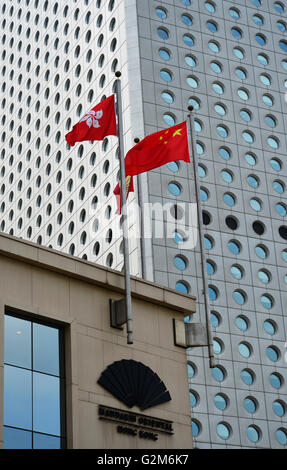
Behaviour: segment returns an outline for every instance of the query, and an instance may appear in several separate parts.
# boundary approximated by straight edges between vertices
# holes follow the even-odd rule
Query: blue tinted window
[[[251,114],[248,110],[244,109],[243,109],[241,110],[240,111],[240,116],[244,121],[249,122],[251,119]]]
[[[271,96],[267,95],[263,95],[262,99],[263,99],[264,104],[266,104],[266,105],[271,107],[272,105],[273,107],[273,98]]]
[[[185,25],[190,26],[192,25],[192,19],[190,15],[184,14],[181,17],[182,21]]]
[[[231,31],[234,38],[239,39],[242,37],[242,33],[240,29],[235,27],[234,27],[230,29],[232,30]]]
[[[282,402],[276,400],[276,401],[273,402],[272,407],[274,412],[277,416],[282,417],[285,415],[285,407]]]
[[[227,400],[224,395],[220,394],[218,394],[214,396],[214,401],[215,405],[218,409],[223,410],[227,407]]]
[[[236,303],[240,305],[243,305],[244,304],[246,300],[245,296],[242,292],[238,291],[234,291],[233,293],[233,297]]]
[[[212,85],[213,90],[218,94],[220,94],[220,95],[224,93],[224,89],[222,85],[220,83],[216,82],[215,81]]]
[[[260,433],[258,429],[254,426],[249,426],[247,429],[247,435],[250,440],[250,441],[254,442],[254,443],[258,441],[260,437]]]
[[[164,122],[170,126],[173,126],[175,123],[175,118],[173,117],[174,116],[168,113],[165,113],[163,116],[163,120],[166,121]]]
[[[252,18],[255,24],[259,25],[257,26],[262,26],[264,22],[264,21],[263,17],[259,16],[261,15],[255,14]]]
[[[262,259],[266,259],[268,253],[266,248],[261,245],[257,245],[255,248],[255,251],[258,257]]]
[[[279,14],[280,12],[280,14],[284,12],[284,5],[283,7],[282,3],[278,2],[275,2],[274,4],[274,8]]]
[[[169,104],[172,104],[174,102],[174,98],[172,94],[169,92],[165,91],[161,93],[161,96],[163,100],[164,101]]]
[[[245,80],[247,78],[247,74],[245,70],[241,68],[236,68],[235,72],[238,78],[242,80]]]
[[[220,73],[222,72],[222,68],[221,64],[220,64],[217,62],[211,62],[210,65],[211,69],[216,73]]]
[[[211,238],[209,236],[205,235],[204,238],[204,245],[205,249],[210,250],[213,248],[213,242]]]
[[[186,78],[186,80],[188,84],[191,88],[197,88],[198,86],[198,81],[197,79],[190,76]]]
[[[160,38],[165,40],[168,39],[169,35],[168,29],[167,31],[165,28],[159,28],[158,27],[157,32]]]
[[[228,206],[233,207],[235,204],[235,198],[232,194],[228,193],[225,193],[223,196],[223,200]]]
[[[34,357],[33,366],[34,370],[51,374],[55,375],[59,375],[59,329],[50,327],[35,323],[33,325],[33,359]]]
[[[198,399],[195,393],[190,391],[189,393],[190,399],[190,405],[191,407],[195,407],[197,405],[198,401]]]
[[[248,164],[252,166],[256,165],[257,160],[256,159],[255,155],[248,153],[246,154],[245,155],[245,159]]]
[[[244,357],[246,358],[250,357],[251,353],[251,349],[249,345],[245,343],[240,343],[238,346],[239,353]]]
[[[22,428],[29,430],[32,429],[32,371],[27,370],[12,366],[5,365],[4,370],[4,381],[5,385],[4,390],[4,425]]]
[[[187,265],[187,264],[183,257],[179,256],[176,256],[174,259],[174,263],[176,267],[180,270],[185,270]]]
[[[241,378],[243,382],[247,385],[252,385],[254,380],[254,376],[252,372],[246,369],[245,369],[241,371]]]
[[[265,66],[268,65],[269,61],[268,57],[266,55],[262,54],[258,54],[257,57],[258,61],[263,65]]]
[[[279,215],[283,217],[285,217],[287,214],[287,209],[285,205],[281,203],[277,203],[276,206],[276,210]]]
[[[224,380],[225,378],[225,372],[222,367],[217,366],[211,369],[213,370],[211,371],[212,375],[215,380],[220,382]]]
[[[220,148],[219,148],[218,152],[221,157],[225,160],[227,161],[228,160],[231,158],[231,154],[229,150],[229,149],[222,147]]]
[[[195,366],[191,365],[193,364],[189,364],[187,365],[188,373],[188,377],[190,378],[194,377],[195,373]]]
[[[213,301],[217,299],[217,292],[215,288],[211,287],[208,288],[209,294],[209,298],[212,302]]]
[[[181,281],[178,281],[176,284],[176,290],[184,294],[188,294],[189,292],[189,288],[187,284]]]
[[[33,378],[33,422],[34,430],[40,432],[60,436],[60,382],[58,377],[55,377],[44,374],[34,373]]]
[[[32,432],[19,429],[12,428],[5,426],[4,425],[3,431],[4,437],[4,441],[5,449],[32,449]]]
[[[172,80],[172,76],[170,72],[166,70],[161,70],[160,73],[161,78],[165,81],[170,82]]]
[[[188,104],[192,106],[193,106],[194,109],[197,110],[200,108],[200,103],[198,99],[191,97],[190,99],[189,97]]]
[[[272,159],[270,160],[270,164],[272,168],[272,169],[279,172],[281,170],[282,166],[280,161],[276,159]]]
[[[276,373],[272,373],[271,375],[270,373],[269,379],[270,383],[274,388],[279,389],[281,387],[282,383],[282,379],[280,375]]]
[[[170,59],[170,55],[169,51],[168,51],[165,49],[159,49],[158,53],[161,59],[162,58],[164,60],[168,60]]]
[[[247,321],[244,317],[240,316],[238,316],[235,321],[236,322],[236,326],[242,331],[246,331],[248,329],[248,325]]]
[[[169,183],[168,188],[171,194],[175,195],[176,196],[180,195],[181,191],[181,189],[179,185],[175,183]]]
[[[270,360],[274,362],[278,361],[279,357],[279,354],[276,348],[271,346],[269,347],[267,347],[266,352],[267,355]]]
[[[287,430],[285,429],[277,429],[275,435],[277,440],[280,444],[285,446],[287,443]]]
[[[61,448],[61,429],[63,429],[60,407],[64,405],[59,401],[62,394],[63,381],[62,358],[61,359],[63,349],[60,345],[60,329],[55,327],[21,319],[5,314],[5,334],[4,338],[5,348],[4,381],[4,448]],[[13,346],[23,352],[20,359],[16,351],[12,351]],[[16,365],[9,365],[10,361]]]
[[[194,44],[194,40],[192,36],[188,34],[186,34],[183,36],[183,40],[186,45],[192,47]]]
[[[240,59],[240,60],[244,58],[244,51],[241,49],[237,47],[236,46],[233,50],[234,55],[239,59]]]
[[[228,439],[230,435],[230,431],[229,426],[224,423],[219,423],[217,426],[217,433],[221,439],[222,438],[224,440]]]
[[[215,12],[215,5],[211,2],[207,1],[206,3],[205,1],[205,7],[208,12],[213,13]]]
[[[266,38],[261,34],[257,34],[256,33],[255,38],[258,44],[262,46],[266,44]]]
[[[179,170],[179,164],[176,162],[169,162],[167,165],[168,169],[173,172],[178,172]]]
[[[255,413],[255,412],[257,408],[257,404],[255,400],[256,399],[254,399],[250,397],[246,397],[244,400],[244,408],[250,413]]]
[[[279,30],[280,31],[283,33],[285,33],[286,29],[286,23],[283,22],[285,21],[277,21],[277,24],[276,22],[277,27]]]
[[[166,19],[167,17],[167,15],[166,10],[160,7],[158,7],[157,9],[156,7],[156,12],[157,16],[161,18],[162,19]]]
[[[31,368],[31,322],[25,320],[10,316],[5,316],[5,332],[4,361],[7,364],[15,365],[20,367]]]
[[[219,45],[214,41],[209,41],[208,44],[209,49],[213,52],[216,53],[218,53],[220,49],[219,50]]]
[[[210,31],[214,33],[215,31],[216,33],[218,28],[216,23],[212,21],[207,21],[206,25],[209,30]]]
[[[199,433],[200,430],[199,425],[198,423],[193,420],[192,421],[192,435],[195,437],[197,437]]]
[[[37,433],[33,433],[33,448],[36,449],[60,449],[61,447],[61,440],[59,437],[51,436]]]
[[[186,64],[190,66],[191,67],[195,67],[196,65],[196,60],[193,56],[187,55],[186,57],[185,55],[185,60]]]
[[[280,48],[285,52],[287,52],[287,41],[283,40],[280,40],[279,43]]]
[[[210,317],[211,319],[211,323],[213,327],[218,327],[220,323],[220,316],[215,312],[211,312]]]
[[[240,15],[240,12],[235,8],[230,8],[229,11],[230,16],[235,19],[239,19]]]
[[[240,249],[240,244],[237,242],[232,240],[228,242],[228,247],[232,253],[237,255],[238,254],[240,253],[241,247]]]

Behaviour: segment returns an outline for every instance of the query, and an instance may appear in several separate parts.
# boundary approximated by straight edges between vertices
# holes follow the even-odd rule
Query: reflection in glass
[[[227,401],[224,395],[220,394],[218,394],[214,396],[214,401],[215,405],[218,409],[223,410],[227,407]]]
[[[34,430],[45,433],[57,435],[60,435],[60,382],[59,378],[38,373],[33,373],[33,426]]]
[[[5,365],[4,370],[4,425],[28,429],[32,429],[32,371],[21,369],[16,367]]]
[[[39,371],[55,375],[59,375],[59,330],[55,328],[35,323],[33,325],[33,369]]]
[[[17,318],[12,316],[6,315],[5,318],[5,329],[4,358],[4,362],[8,364],[15,365],[20,367],[31,368],[31,322]]]
[[[32,432],[19,429],[9,428],[11,427],[4,426],[3,430],[4,438],[4,448],[7,449],[32,449]]]
[[[252,385],[254,380],[254,376],[252,372],[247,369],[245,369],[241,371],[241,378],[243,382],[247,385]]]
[[[61,447],[61,440],[59,437],[44,435],[37,433],[33,433],[33,448],[36,449],[60,449]]]

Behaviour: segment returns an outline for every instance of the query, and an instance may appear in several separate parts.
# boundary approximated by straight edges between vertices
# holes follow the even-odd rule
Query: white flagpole
[[[116,95],[117,99],[116,108],[118,125],[117,129],[119,145],[120,165],[120,178],[121,200],[121,208],[123,224],[124,263],[125,283],[126,310],[127,316],[127,344],[133,344],[133,324],[132,313],[131,290],[130,273],[129,252],[128,229],[126,195],[126,178],[125,171],[123,131],[122,112],[121,83],[119,79],[121,77],[121,73],[119,71],[115,73],[117,79],[115,82]]]
[[[202,215],[200,193],[200,188],[198,178],[198,166],[194,140],[193,134],[194,130],[194,121],[192,113],[194,107],[190,106],[187,108],[190,112],[188,118],[190,126],[191,138],[191,143],[192,157],[194,178],[196,195],[196,201],[198,220],[198,224],[200,245],[201,265],[203,288],[203,292],[205,308],[205,313],[206,327],[208,343],[209,363],[211,369],[215,366],[214,362],[213,343],[213,339],[211,327],[210,314],[209,300],[208,291],[208,285],[206,275],[206,261],[204,248],[204,244],[202,224]]]

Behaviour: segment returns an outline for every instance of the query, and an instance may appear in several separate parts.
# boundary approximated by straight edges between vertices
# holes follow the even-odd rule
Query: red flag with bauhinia
[[[125,161],[125,172],[127,177],[139,174],[161,166],[167,163],[180,160],[190,163],[189,152],[186,121],[177,125],[149,135],[137,144],[126,154]],[[132,188],[132,177],[129,184],[127,184],[127,197]],[[115,196],[120,195],[119,184],[119,182],[114,191]],[[120,213],[120,196],[117,199],[118,213]]]
[[[78,122],[66,136],[66,140],[70,146],[74,146],[76,142],[87,141],[94,141],[103,140],[107,136],[112,135],[117,136],[117,130],[115,112],[114,94],[102,101],[98,104]]]

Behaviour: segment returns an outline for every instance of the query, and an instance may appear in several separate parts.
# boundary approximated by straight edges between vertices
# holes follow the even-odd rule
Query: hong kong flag
[[[115,112],[114,94],[99,103],[80,120],[65,137],[70,146],[74,146],[76,142],[89,141],[96,141],[103,140],[104,137],[112,135],[117,136],[117,130]]]

